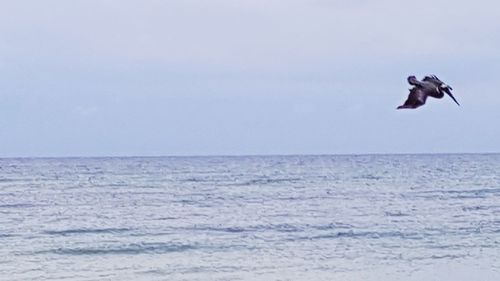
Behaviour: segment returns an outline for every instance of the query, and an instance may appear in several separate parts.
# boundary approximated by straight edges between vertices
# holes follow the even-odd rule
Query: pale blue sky
[[[500,2],[492,0],[464,1],[443,0],[439,1],[332,1],[314,0],[264,1],[228,0],[196,1],[64,0],[26,1],[3,1],[0,7],[0,157],[28,156],[186,155],[380,153],[500,152],[500,102],[498,84],[500,77]],[[406,76],[435,74],[454,88],[454,94],[462,106],[458,108],[449,97],[442,100],[430,99],[424,107],[411,111],[395,111],[408,95]]]

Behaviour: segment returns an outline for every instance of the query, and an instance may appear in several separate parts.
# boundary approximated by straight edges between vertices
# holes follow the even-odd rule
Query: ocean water
[[[222,157],[100,158],[0,159],[0,280],[500,280],[500,154],[457,155],[389,155]]]

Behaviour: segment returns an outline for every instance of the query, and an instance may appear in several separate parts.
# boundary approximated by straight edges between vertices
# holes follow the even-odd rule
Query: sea
[[[338,280],[500,280],[500,154],[421,154],[417,155],[336,155],[280,156],[55,158],[18,158],[0,159],[0,280]]]

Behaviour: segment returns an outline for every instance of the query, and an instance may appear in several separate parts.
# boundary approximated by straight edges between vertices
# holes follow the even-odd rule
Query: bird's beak
[[[450,90],[451,90],[451,87],[445,87],[447,88],[443,88],[443,89],[453,100],[459,107],[460,105],[453,95],[452,94]]]
[[[443,83],[441,86],[441,88],[445,89],[446,88],[450,89],[448,90],[453,90],[451,86],[448,85]]]

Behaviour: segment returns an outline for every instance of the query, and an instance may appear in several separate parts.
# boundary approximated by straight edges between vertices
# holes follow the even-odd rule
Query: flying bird
[[[397,107],[397,109],[412,109],[417,108],[425,104],[427,97],[429,96],[440,99],[444,96],[444,92],[451,97],[456,104],[460,106],[460,105],[451,92],[452,88],[448,85],[443,82],[437,77],[434,75],[424,77],[423,81],[418,81],[415,76],[412,75],[407,78],[409,84],[413,86],[410,90],[410,94],[409,94],[407,99],[403,105]]]

